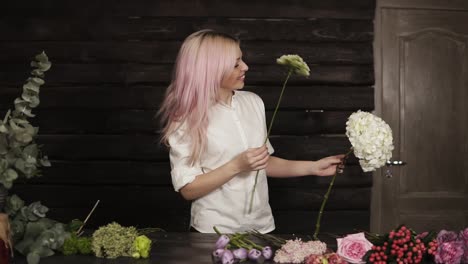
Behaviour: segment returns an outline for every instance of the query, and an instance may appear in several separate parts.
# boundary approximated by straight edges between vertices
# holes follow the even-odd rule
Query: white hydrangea
[[[385,165],[387,161],[391,159],[392,155],[392,150],[394,149],[392,131],[389,125],[380,118],[370,113],[359,110],[350,116],[346,124],[346,134],[352,145],[356,157],[359,158],[360,164],[364,172],[372,171]]]

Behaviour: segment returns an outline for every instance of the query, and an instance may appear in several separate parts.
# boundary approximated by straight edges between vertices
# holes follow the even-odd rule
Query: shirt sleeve
[[[200,166],[196,165],[191,165],[189,161],[191,151],[189,137],[185,135],[185,129],[181,127],[168,137],[170,147],[169,154],[171,169],[171,174],[173,186],[176,192],[186,185],[194,181],[197,176],[203,173]]]

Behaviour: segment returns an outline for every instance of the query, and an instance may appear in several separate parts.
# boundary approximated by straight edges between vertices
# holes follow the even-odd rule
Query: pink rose
[[[357,263],[362,264],[366,263],[361,259],[366,253],[367,251],[371,250],[373,244],[368,241],[365,237],[364,232],[348,235],[346,237],[337,239],[337,251],[336,253],[346,261],[350,263],[357,264]]]

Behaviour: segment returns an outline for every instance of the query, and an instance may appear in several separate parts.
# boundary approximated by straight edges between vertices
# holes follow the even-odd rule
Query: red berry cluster
[[[388,237],[388,241],[379,246],[373,246],[368,258],[368,263],[379,264],[383,264],[391,262],[395,262],[399,264],[412,264],[421,263],[426,252],[426,247],[423,242],[419,239],[414,238],[414,233],[409,229],[402,225],[400,228],[391,231]],[[432,252],[435,254],[434,246],[431,246]]]
[[[429,255],[435,256],[438,246],[437,240],[436,239],[432,240],[432,241],[428,243],[428,247],[429,247],[427,251]]]
[[[386,242],[384,242],[383,246],[372,246],[372,249],[373,253],[371,253],[369,257],[369,261],[370,263],[379,264],[386,264],[387,262],[388,257],[387,254],[388,243]]]

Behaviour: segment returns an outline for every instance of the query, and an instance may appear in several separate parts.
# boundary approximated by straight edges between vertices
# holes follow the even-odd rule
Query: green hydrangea
[[[144,235],[139,235],[135,240],[133,244],[133,251],[132,257],[137,258],[148,258],[150,253],[152,241],[146,236]]]
[[[302,76],[309,76],[310,74],[310,69],[304,60],[298,55],[284,55],[277,59],[277,63],[286,67],[290,70],[295,74]]]
[[[67,239],[66,239],[61,250],[64,255],[74,255],[80,253],[78,254],[88,255],[92,253],[92,239],[89,237],[79,237],[75,234],[73,234]]]
[[[116,258],[122,256],[132,256],[133,243],[138,236],[138,233],[135,227],[122,227],[119,223],[114,222],[100,228],[95,231],[92,237],[92,250],[97,257],[108,258]]]

